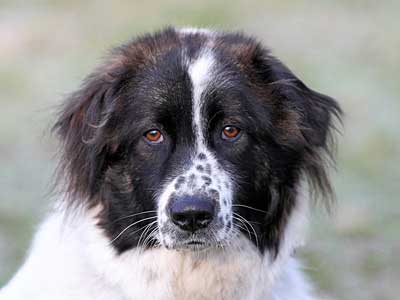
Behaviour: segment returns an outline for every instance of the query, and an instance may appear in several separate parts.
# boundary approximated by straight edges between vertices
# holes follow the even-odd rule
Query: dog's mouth
[[[201,245],[206,244],[204,242],[200,241],[191,241],[186,244],[190,246],[195,245]]]
[[[189,240],[178,242],[170,248],[180,251],[200,251],[216,246],[211,243],[204,240],[198,239],[189,239]]]

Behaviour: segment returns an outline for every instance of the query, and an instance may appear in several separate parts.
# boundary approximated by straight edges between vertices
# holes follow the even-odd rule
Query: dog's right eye
[[[160,130],[156,129],[154,129],[147,131],[144,135],[144,136],[147,142],[154,144],[156,144],[160,143],[164,141],[164,138]]]
[[[240,128],[234,126],[228,125],[223,128],[221,136],[223,140],[233,141],[237,140],[240,136],[241,131]]]

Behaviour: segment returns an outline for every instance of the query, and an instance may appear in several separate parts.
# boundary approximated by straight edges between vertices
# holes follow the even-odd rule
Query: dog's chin
[[[169,245],[164,245],[166,249],[178,251],[197,252],[201,252],[209,250],[214,248],[218,248],[219,247],[221,243],[213,241],[213,242],[203,239],[184,239],[186,240],[181,240],[175,241]]]
[[[182,251],[188,251],[195,252],[204,251],[211,248],[215,247],[217,245],[208,242],[197,240],[193,240],[191,241],[181,242],[176,244],[174,248],[175,250]]]
[[[220,248],[221,248],[225,245],[229,244],[229,241],[232,237],[231,232],[224,234],[226,231],[224,227],[219,230],[211,229],[200,230],[193,233],[187,232],[180,230],[169,230],[168,234],[163,235],[159,236],[160,245],[169,250],[182,251],[198,252]]]

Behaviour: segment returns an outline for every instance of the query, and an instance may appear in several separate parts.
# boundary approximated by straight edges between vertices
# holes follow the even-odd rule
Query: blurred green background
[[[400,1],[229,1],[66,1],[0,1],[0,286],[6,283],[23,259],[36,226],[43,217],[51,201],[49,190],[55,164],[55,142],[48,130],[54,118],[54,109],[66,93],[73,91],[84,77],[96,65],[107,50],[139,33],[155,30],[169,24],[179,26],[201,26],[232,30],[239,29],[259,37],[301,78],[311,87],[338,99],[346,113],[343,135],[339,140],[338,171],[332,174],[337,193],[338,203],[333,215],[329,216],[320,208],[315,209],[311,224],[309,244],[301,253],[307,265],[307,271],[317,284],[321,299],[370,299],[391,300],[400,298],[400,182]]]

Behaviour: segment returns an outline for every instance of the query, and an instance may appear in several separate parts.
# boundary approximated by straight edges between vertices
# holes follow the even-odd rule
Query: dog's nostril
[[[214,217],[215,205],[211,199],[192,196],[183,196],[185,197],[178,198],[173,201],[170,207],[170,214],[172,222],[179,227],[184,230],[194,232],[200,229],[205,228],[211,223]]]
[[[174,223],[179,224],[183,224],[188,221],[188,214],[186,213],[172,213],[172,219]]]
[[[173,223],[180,227],[182,229],[187,231],[191,231],[193,232],[200,229],[205,228],[210,224],[213,218],[211,213],[189,211],[185,213],[172,213],[172,219]]]
[[[210,224],[213,218],[212,214],[208,212],[186,211],[188,212],[182,213],[172,213],[171,215],[173,223],[178,226],[182,229],[188,231],[194,232],[200,229],[205,228]]]

